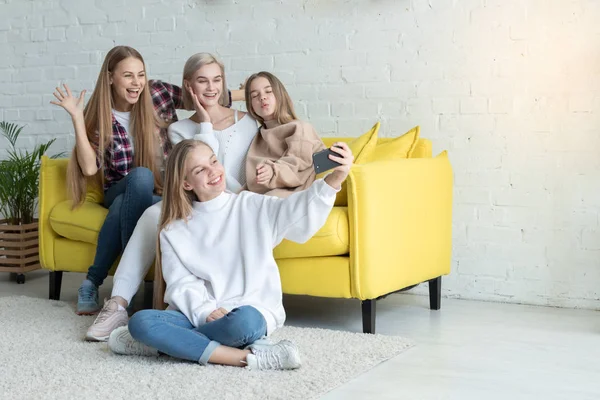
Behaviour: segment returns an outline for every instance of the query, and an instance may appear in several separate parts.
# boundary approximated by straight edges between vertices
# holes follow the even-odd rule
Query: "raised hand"
[[[223,317],[228,314],[228,311],[226,309],[222,308],[219,308],[215,310],[207,317],[206,322],[212,322],[217,320]]]
[[[256,183],[264,185],[268,183],[273,176],[274,172],[272,166],[265,164],[259,164],[256,169]]]
[[[247,82],[248,78],[247,76],[244,80],[244,82],[240,84],[239,89],[241,90],[245,90],[245,89]]]
[[[56,90],[53,94],[58,101],[52,101],[49,103],[59,106],[63,108],[69,113],[72,118],[83,115],[84,105],[84,99],[86,91],[84,90],[81,92],[79,97],[74,97],[67,84],[63,85],[65,92],[64,94],[60,87],[56,87]]]
[[[193,89],[189,86],[186,87],[193,101],[194,107],[198,116],[200,122],[211,122],[211,118],[206,110],[202,105],[199,100],[198,96],[194,93]]]
[[[334,169],[332,173],[327,176],[325,180],[329,185],[337,189],[339,188],[348,175],[351,167],[353,165],[354,157],[351,150],[345,142],[337,142],[329,149],[338,154],[338,156],[330,154],[328,158],[341,164]]]

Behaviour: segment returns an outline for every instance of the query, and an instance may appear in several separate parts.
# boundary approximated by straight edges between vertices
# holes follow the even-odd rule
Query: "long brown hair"
[[[245,87],[245,95],[246,107],[250,115],[262,125],[265,125],[264,119],[257,115],[252,106],[251,89],[251,84],[253,80],[259,77],[266,78],[269,82],[276,100],[276,106],[274,116],[280,125],[299,119],[295,113],[293,103],[289,95],[282,82],[277,77],[270,73],[265,71],[261,71],[250,76],[247,80]]]
[[[97,174],[93,177],[87,178],[83,173],[78,163],[76,145],[73,151],[67,168],[67,178],[68,190],[75,207],[84,202],[88,184],[102,186],[104,179],[104,164],[105,150],[110,146],[113,137],[112,128],[112,110],[114,103],[110,82],[110,75],[121,61],[130,57],[140,60],[146,69],[145,63],[140,53],[136,50],[127,46],[116,46],[109,51],[105,58],[99,74],[95,89],[84,111],[85,127],[88,140],[96,150],[99,158],[100,168]],[[158,146],[157,129],[164,126],[155,115],[147,77],[146,83],[138,101],[132,106],[130,132],[134,138],[134,165],[145,167],[151,170],[154,174],[155,192],[162,193],[162,177],[156,164],[157,144]]]
[[[178,143],[171,151],[168,158],[165,173],[165,184],[163,196],[160,220],[158,227],[158,232],[156,249],[155,274],[155,287],[154,294],[155,298],[154,307],[161,307],[164,293],[164,282],[162,272],[162,264],[160,246],[160,234],[163,229],[167,228],[170,223],[179,219],[187,220],[191,214],[193,201],[197,200],[196,195],[191,191],[184,190],[183,183],[186,177],[186,161],[190,152],[194,149],[200,146],[209,146],[201,141],[186,139]]]

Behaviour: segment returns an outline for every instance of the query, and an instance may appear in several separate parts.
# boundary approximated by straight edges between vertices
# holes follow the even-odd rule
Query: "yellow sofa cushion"
[[[368,162],[369,156],[376,147],[378,140],[378,133],[380,126],[380,122],[377,122],[371,129],[360,136],[352,140],[337,138],[326,138],[324,141],[327,147],[331,147],[338,140],[346,142],[353,153],[355,159],[354,163],[357,164]],[[345,181],[336,197],[335,206],[347,206],[347,187]],[[317,179],[321,178],[327,175],[331,171],[327,171],[318,175],[317,174]]]
[[[274,250],[274,258],[279,259],[330,256],[343,255],[349,253],[349,233],[348,212],[347,207],[334,207],[331,212],[325,224],[309,241],[304,244],[300,244],[285,240],[280,243]]]
[[[420,132],[420,127],[416,126],[401,136],[389,140],[381,141],[375,146],[375,148],[366,155],[366,162],[383,161],[402,158],[411,158],[413,152],[419,140]]]
[[[419,138],[411,154],[410,158],[432,158],[432,142],[428,139]]]
[[[99,185],[93,183],[89,183],[87,187],[85,201],[90,202],[101,204],[103,203],[104,196],[103,191]]]
[[[109,211],[98,203],[86,201],[79,208],[71,209],[72,203],[69,199],[59,203],[51,210],[49,219],[52,229],[59,235],[69,239],[93,244],[97,243],[98,234]]]
[[[358,137],[326,137],[322,139],[327,148],[331,147],[334,143],[339,141],[346,142],[352,151],[355,158],[355,163],[363,162],[367,155],[374,149],[377,144],[378,138],[378,132],[381,124],[378,121],[370,130]],[[324,175],[328,172],[321,174]]]
[[[352,141],[348,143],[349,148],[351,149],[355,158],[355,163],[363,163],[368,161],[369,155],[377,145],[378,133],[380,126],[380,122],[377,122],[371,129],[359,137]]]

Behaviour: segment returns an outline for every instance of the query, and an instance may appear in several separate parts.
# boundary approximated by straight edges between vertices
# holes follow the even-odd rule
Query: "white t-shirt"
[[[246,183],[246,173],[245,168],[247,152],[258,131],[258,126],[256,121],[248,113],[238,121],[238,113],[236,109],[234,124],[227,128],[220,131],[214,130],[212,123],[205,122],[199,124],[189,119],[181,120],[170,125],[168,129],[169,139],[174,145],[185,139],[194,139],[202,141],[208,144],[213,150],[219,161],[224,167],[226,174],[226,185],[228,190],[234,193],[238,193]]]
[[[132,152],[134,151],[134,140],[129,130],[130,116],[130,112],[123,112],[112,109],[112,112],[115,117],[115,118],[119,123],[124,128],[127,133],[129,141],[131,146]]]

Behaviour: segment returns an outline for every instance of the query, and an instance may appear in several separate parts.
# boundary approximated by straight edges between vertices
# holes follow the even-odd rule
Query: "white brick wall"
[[[600,134],[600,64],[596,55],[600,44],[600,3],[592,0],[558,1],[511,0],[429,1],[290,1],[108,0],[93,2],[74,0],[36,1],[0,0],[0,118],[28,125],[22,146],[31,146],[37,139],[59,138],[55,151],[68,150],[73,144],[72,126],[65,113],[49,104],[53,87],[66,80],[74,90],[92,89],[104,55],[113,44],[130,44],[145,56],[151,77],[179,83],[185,58],[198,51],[216,52],[225,60],[230,86],[235,87],[249,74],[261,69],[271,70],[284,80],[302,117],[310,120],[322,134],[358,136],[378,119],[382,121],[382,135],[399,135],[418,123],[423,136],[433,139],[435,153],[448,148],[455,171],[455,194],[453,272],[443,283],[446,296],[560,306],[600,308]],[[424,294],[425,286],[415,290]]]

